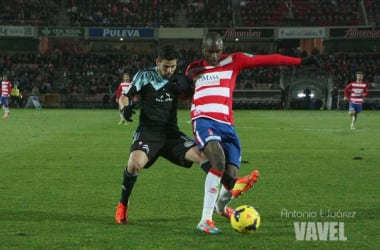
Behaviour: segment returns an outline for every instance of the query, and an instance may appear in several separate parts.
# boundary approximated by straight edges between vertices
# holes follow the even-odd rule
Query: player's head
[[[8,79],[8,75],[7,74],[3,74],[2,79],[2,80],[7,81]]]
[[[170,45],[167,45],[163,46],[159,49],[158,54],[156,61],[156,65],[158,68],[159,74],[164,78],[168,79],[173,75],[175,71],[177,66],[178,54],[174,47]]]
[[[357,81],[362,81],[363,79],[363,72],[359,71],[357,72],[356,73],[356,77]]]
[[[202,50],[205,60],[211,65],[215,66],[219,63],[220,57],[223,51],[223,40],[220,34],[216,32],[210,32],[206,34],[207,35],[203,38],[202,45]]]
[[[124,82],[129,82],[130,81],[130,77],[129,73],[125,73],[127,72],[123,73],[122,77]]]

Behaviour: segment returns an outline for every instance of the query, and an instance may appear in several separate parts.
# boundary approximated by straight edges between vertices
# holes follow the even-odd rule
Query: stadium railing
[[[363,105],[363,109],[369,109],[376,110],[380,109],[380,90],[378,90],[370,89],[368,92],[368,97],[367,95],[364,99]],[[338,99],[338,109],[342,110],[347,109],[348,109],[348,106],[349,102],[344,100],[344,92],[343,90],[339,90]]]
[[[278,109],[282,108],[281,103],[281,90],[235,90],[234,93],[233,105],[235,109]]]

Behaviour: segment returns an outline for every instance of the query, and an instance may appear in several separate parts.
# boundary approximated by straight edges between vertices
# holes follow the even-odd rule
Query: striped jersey
[[[166,133],[169,136],[175,135],[175,131],[179,131],[177,123],[177,113],[178,95],[176,89],[172,87],[172,82],[167,79],[162,77],[159,73],[157,65],[155,68],[143,69],[137,72],[134,76],[131,83],[131,87],[127,94],[129,96],[135,96],[139,94],[141,98],[141,104],[139,120],[139,128],[142,127],[148,128],[152,131],[158,131]]]
[[[220,61],[218,65],[214,66],[209,65],[204,58],[189,64],[186,71],[186,75],[194,84],[194,93],[191,108],[191,117],[193,120],[201,117],[212,119],[224,123],[234,125],[234,120],[232,107],[233,103],[233,93],[237,76],[243,70],[254,67],[289,65],[301,65],[301,59],[274,54],[270,55],[252,55],[240,52],[237,53],[221,55]]]
[[[119,99],[122,94],[127,94],[127,93],[131,86],[131,83],[129,82],[124,82],[120,83],[117,90],[115,95],[116,99],[116,101],[117,103]]]
[[[1,96],[8,97],[10,95],[12,87],[11,86],[11,82],[9,81],[2,81],[1,84]]]
[[[348,93],[350,92],[350,103],[358,104],[362,104],[364,100],[364,96],[367,96],[368,94],[368,87],[366,83],[362,82],[352,82],[348,84],[344,90],[344,97],[348,97]]]

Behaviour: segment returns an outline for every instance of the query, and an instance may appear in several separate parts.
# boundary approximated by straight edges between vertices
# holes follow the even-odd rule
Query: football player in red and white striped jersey
[[[129,73],[123,73],[122,81],[119,85],[117,91],[116,89],[115,100],[117,104],[119,104],[119,100],[122,95],[128,93],[129,90],[131,86],[130,76]],[[126,121],[122,115],[120,115],[120,119],[119,125],[123,123],[127,124]]]
[[[4,74],[3,77],[1,84],[1,90],[0,105],[4,111],[4,115],[1,117],[4,119],[8,117],[9,115],[9,101],[8,99],[10,95],[12,87],[11,85],[11,81],[8,80],[8,76]]]
[[[351,129],[355,129],[355,124],[357,120],[358,114],[361,112],[364,99],[364,97],[368,95],[368,88],[367,84],[363,81],[363,72],[357,72],[356,75],[356,81],[349,83],[344,90],[344,100],[349,100],[349,113],[350,117],[352,117],[351,125]],[[348,96],[350,92],[350,96],[348,98]]]
[[[234,127],[234,120],[232,106],[233,102],[232,98],[236,79],[239,73],[244,70],[249,68],[267,66],[294,65],[301,65],[314,64],[318,62],[315,56],[311,56],[304,58],[296,58],[284,56],[279,54],[265,55],[253,55],[241,52],[229,54],[223,54],[223,41],[221,35],[215,32],[209,32],[204,38],[202,44],[203,59],[195,61],[188,65],[185,75],[194,83],[194,93],[191,108],[191,114],[193,126],[193,131],[199,150],[205,153],[211,165],[212,169],[207,173],[205,184],[205,190],[202,217],[197,229],[209,227],[209,231],[220,232],[214,225],[212,218],[213,210],[219,214],[224,214],[229,208],[227,206],[233,197],[223,185],[219,191],[220,180],[224,172],[236,177],[241,163],[241,150],[240,141]],[[202,230],[207,233],[208,230]]]
[[[126,94],[131,86],[130,76],[129,73],[123,73],[122,81],[119,85],[115,95],[116,103],[119,103],[119,98],[120,98],[122,94]]]

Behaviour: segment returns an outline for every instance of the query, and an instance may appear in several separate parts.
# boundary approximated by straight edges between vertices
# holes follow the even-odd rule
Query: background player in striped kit
[[[2,79],[1,86],[1,91],[0,104],[4,112],[4,114],[1,118],[6,119],[9,115],[10,111],[9,110],[9,101],[8,99],[10,95],[12,87],[11,85],[11,81],[8,80],[8,75],[4,74]]]
[[[119,85],[117,91],[116,89],[115,100],[116,102],[119,106],[119,101],[120,97],[124,94],[127,94],[128,91],[131,86],[130,77],[129,73],[124,72],[122,76],[122,81]],[[119,125],[123,123],[127,124],[127,122],[124,118],[122,114],[120,114],[120,120]]]
[[[352,117],[350,128],[355,130],[355,125],[357,120],[358,114],[361,112],[364,99],[364,97],[368,95],[368,88],[367,84],[363,81],[363,72],[357,72],[356,75],[356,81],[349,83],[344,90],[344,100],[349,100],[349,116]],[[349,91],[350,93],[350,97],[348,97]]]

